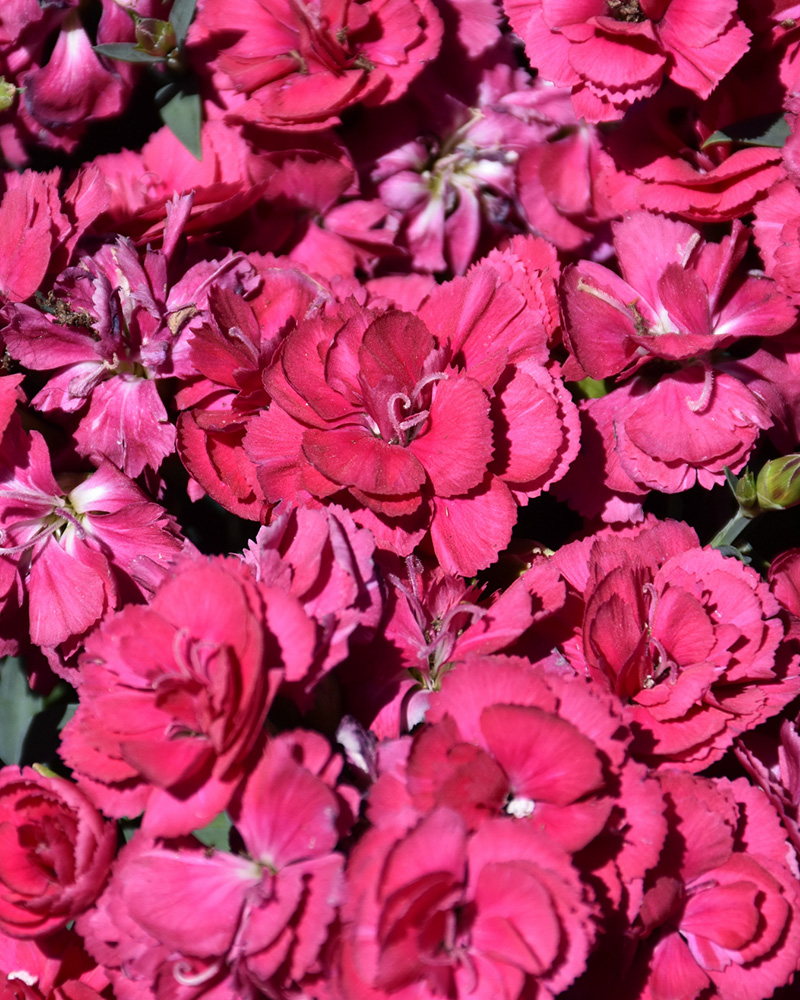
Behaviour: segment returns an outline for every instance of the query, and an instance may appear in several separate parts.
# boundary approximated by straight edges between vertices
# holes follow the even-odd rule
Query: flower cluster
[[[0,994],[18,1000],[657,1000],[789,1000],[800,984],[800,535],[794,513],[800,503],[800,75],[800,5],[778,0],[152,0],[5,0],[0,13],[0,925]]]

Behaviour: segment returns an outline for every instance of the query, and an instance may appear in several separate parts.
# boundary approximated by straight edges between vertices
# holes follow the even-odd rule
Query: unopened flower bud
[[[12,83],[6,81],[4,77],[0,77],[0,112],[7,110],[13,103],[16,93],[17,87]]]
[[[764,510],[787,509],[800,503],[800,454],[792,454],[766,462],[759,473],[757,481],[757,497],[759,506]]]
[[[141,18],[136,21],[135,33],[138,47],[151,55],[166,57],[177,47],[177,41],[172,24],[168,21],[159,20],[154,18]]]
[[[735,492],[735,497],[740,507],[746,515],[748,511],[753,511],[753,516],[759,513],[757,506],[757,492],[755,476],[750,470],[746,470],[736,483]]]

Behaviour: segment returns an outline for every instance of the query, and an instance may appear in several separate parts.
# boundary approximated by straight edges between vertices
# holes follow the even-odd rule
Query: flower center
[[[389,420],[394,433],[390,443],[406,446],[414,439],[419,429],[429,416],[431,410],[423,406],[422,399],[423,390],[431,383],[449,377],[443,372],[436,372],[423,377],[417,383],[410,396],[403,392],[395,392],[389,397],[387,405]]]
[[[606,0],[609,15],[616,20],[631,23],[638,23],[647,19],[641,8],[639,0]]]

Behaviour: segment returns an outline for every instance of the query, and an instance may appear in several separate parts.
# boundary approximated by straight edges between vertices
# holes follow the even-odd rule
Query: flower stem
[[[720,548],[727,545],[732,545],[744,530],[745,528],[753,519],[752,515],[748,517],[740,508],[728,522],[714,537],[709,545],[714,548]]]

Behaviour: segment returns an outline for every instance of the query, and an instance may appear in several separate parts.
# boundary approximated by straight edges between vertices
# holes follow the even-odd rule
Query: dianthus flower
[[[155,470],[175,448],[175,431],[158,390],[158,380],[192,372],[186,361],[186,327],[207,306],[209,289],[216,283],[235,288],[256,285],[252,267],[243,256],[229,253],[222,261],[201,261],[175,281],[169,273],[170,259],[192,201],[190,196],[170,204],[163,251],[147,251],[144,264],[132,243],[124,237],[102,247],[96,254],[64,272],[56,282],[51,295],[40,303],[42,309],[9,303],[4,310],[8,325],[4,332],[9,352],[30,369],[57,371],[33,401],[33,405],[45,411],[82,414],[74,436],[79,454],[108,459],[133,478],[149,467]]]
[[[0,462],[0,551],[16,568],[27,592],[31,642],[43,647],[54,647],[80,636],[124,600],[141,599],[142,591],[135,580],[135,565],[143,556],[161,564],[173,560],[183,548],[175,525],[161,506],[149,500],[133,482],[107,461],[95,473],[63,476],[61,483],[54,478],[45,441],[37,431],[27,437],[15,417],[2,439],[3,450]]]
[[[630,981],[636,996],[646,1000],[705,995],[723,1000],[761,1000],[792,979],[800,956],[800,904],[797,863],[776,815],[762,791],[749,785],[746,779],[713,781],[688,774],[666,771],[659,779],[669,805],[670,829],[659,867],[651,874],[633,935],[638,944]]]
[[[148,606],[127,605],[90,636],[80,661],[79,708],[62,733],[62,756],[73,769],[76,780],[108,816],[137,815],[145,809],[143,827],[150,835],[179,836],[206,825],[229,804],[264,739],[263,724],[277,688],[286,672],[300,676],[312,659],[315,629],[296,601],[280,589],[260,585],[240,560],[218,558],[186,560],[167,575]]]
[[[393,310],[378,315],[351,305],[339,315],[307,321],[290,333],[264,379],[273,404],[249,423],[244,444],[268,501],[312,503],[334,498],[352,510],[357,521],[372,529],[381,544],[405,556],[429,533],[434,550],[445,572],[470,575],[491,563],[510,538],[518,503],[525,503],[563,475],[577,448],[575,407],[565,390],[530,353],[538,343],[535,327],[526,314],[524,297],[511,286],[500,284],[496,271],[484,266],[434,291],[417,315]]]
[[[190,51],[209,45],[222,78],[220,89],[236,91],[249,99],[235,108],[237,119],[284,127],[322,126],[335,123],[337,114],[359,101],[379,105],[397,99],[423,67],[438,52],[442,30],[440,17],[430,0],[400,0],[396,3],[374,0],[343,4],[328,0],[246,0],[238,5],[232,21],[230,6],[221,0],[201,0],[189,35]]]
[[[504,7],[514,30],[522,38],[531,61],[545,78],[559,86],[571,86],[576,114],[590,122],[620,119],[634,101],[655,95],[665,76],[704,100],[747,50],[751,34],[739,17],[735,0],[702,0],[701,4],[678,0],[583,0],[579,3],[565,3],[561,0],[505,0]]]
[[[762,429],[773,421],[764,399],[749,387],[746,373],[722,353],[736,340],[748,336],[776,336],[793,324],[796,310],[773,282],[742,273],[740,263],[747,247],[747,235],[738,222],[720,244],[706,243],[692,225],[645,213],[635,213],[613,227],[622,276],[592,261],[583,261],[566,269],[562,284],[566,341],[583,371],[597,379],[635,374],[636,378],[614,389],[606,399],[590,400],[584,406],[587,418],[598,426],[599,442],[587,435],[587,447],[566,489],[580,493],[586,482],[585,464],[597,449],[606,452],[606,482],[614,475],[618,491],[636,494],[643,486],[676,493],[698,482],[707,487],[723,481],[725,465],[737,472],[745,463]],[[609,454],[613,450],[622,475],[618,475]]]
[[[348,866],[345,902],[342,908],[341,955],[336,996],[350,1000],[412,1000],[444,996],[485,1000],[501,996],[513,1000],[541,991],[545,997],[562,992],[583,970],[594,936],[593,907],[568,854],[530,824],[521,823],[510,817],[490,818],[472,834],[459,813],[443,805],[430,811],[410,829],[395,824],[369,830],[352,852]]]
[[[147,989],[205,987],[212,990],[221,983],[227,997],[289,996],[306,975],[321,968],[323,948],[342,897],[344,856],[334,849],[352,820],[351,808],[336,786],[342,762],[324,738],[314,732],[292,731],[272,740],[228,810],[244,849],[240,855],[207,848],[192,838],[152,840],[138,833],[120,855],[107,891],[79,924],[89,949],[106,967],[116,986],[134,982]]]
[[[633,753],[650,765],[675,766],[698,772],[720,758],[738,735],[781,711],[800,691],[798,665],[776,662],[776,650],[783,634],[777,604],[766,585],[753,570],[711,548],[701,548],[692,529],[682,523],[649,519],[641,526],[614,533],[608,530],[561,548],[552,559],[564,575],[577,602],[568,601],[575,636],[561,645],[576,670],[617,695],[623,706],[623,716],[634,732]]]

